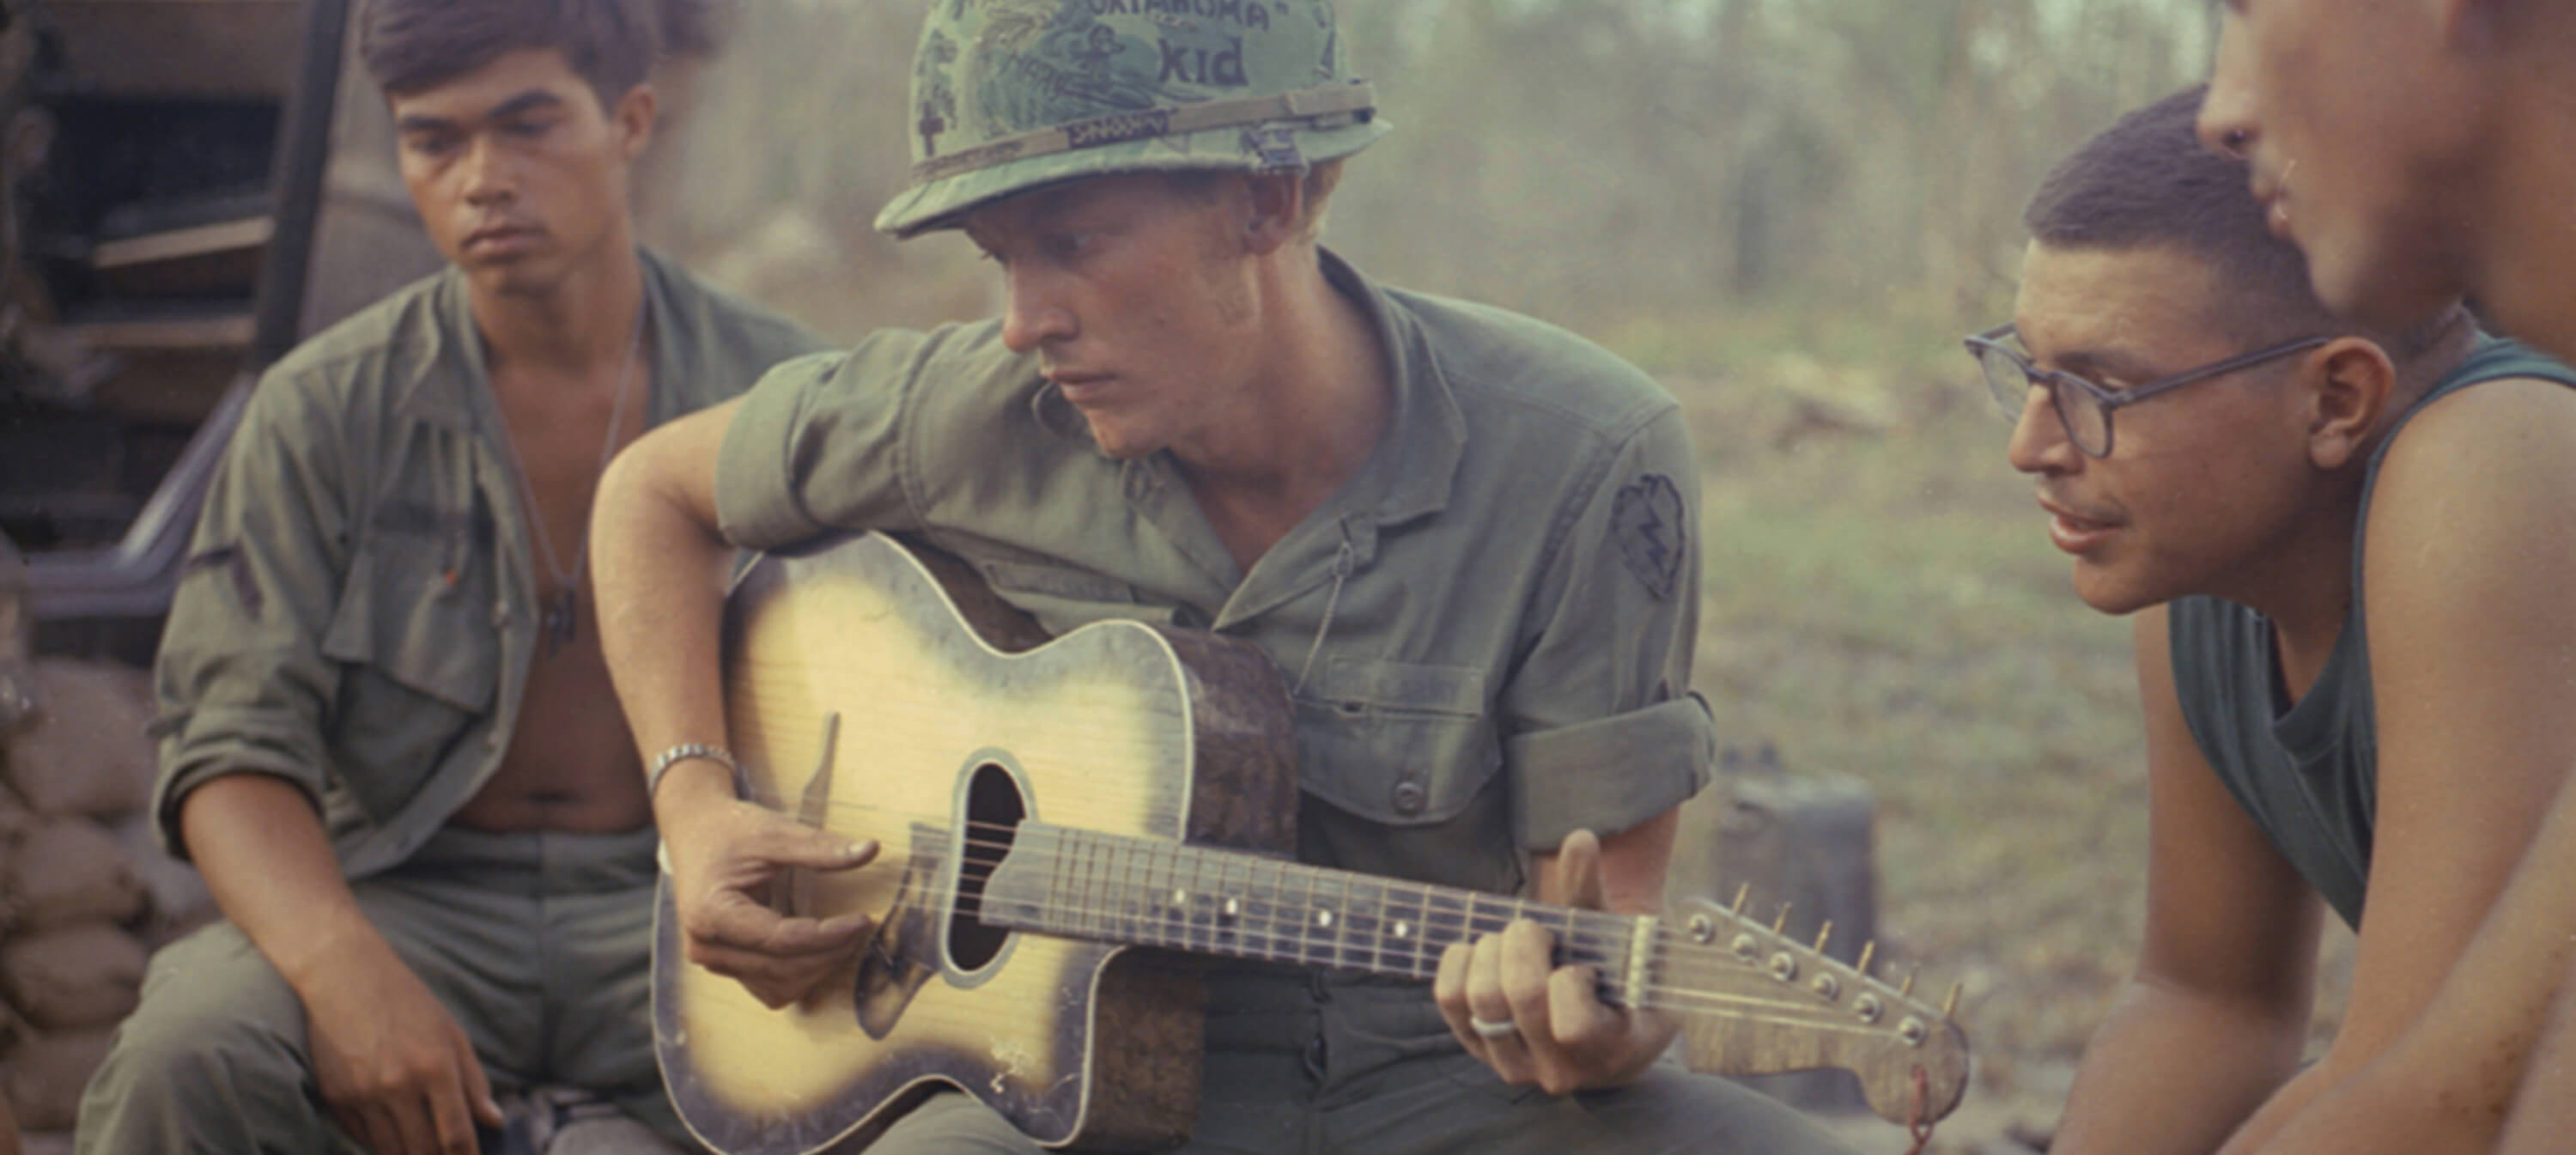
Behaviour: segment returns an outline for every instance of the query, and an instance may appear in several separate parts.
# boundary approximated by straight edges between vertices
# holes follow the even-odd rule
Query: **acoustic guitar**
[[[737,984],[685,961],[665,879],[652,963],[657,1055],[680,1116],[701,1141],[729,1155],[786,1155],[861,1148],[923,1096],[949,1086],[979,1097],[1040,1145],[1164,1146],[1183,1140],[1195,1116],[1204,1000],[1196,972],[1211,955],[1430,980],[1445,947],[1529,917],[1555,933],[1560,960],[1597,967],[1604,1000],[1674,1013],[1689,1066],[1724,1075],[1835,1067],[1855,1072],[1873,1109],[1899,1123],[1939,1119],[1963,1096],[1969,1066],[1964,1034],[1949,1014],[1714,902],[1689,902],[1660,917],[1620,916],[1294,863],[1296,796],[1289,699],[1270,660],[1246,642],[1129,621],[1096,622],[1051,640],[952,558],[875,534],[760,558],[728,596],[724,656],[729,731],[752,797],[833,832],[880,841],[881,859],[853,872],[797,872],[773,883],[770,900],[784,912],[871,914],[877,929],[857,959],[800,1004],[772,1011]]]

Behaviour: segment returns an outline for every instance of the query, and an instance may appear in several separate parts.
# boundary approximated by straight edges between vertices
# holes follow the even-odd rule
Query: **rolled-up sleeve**
[[[1688,799],[1706,784],[1715,755],[1715,728],[1706,703],[1694,692],[1679,697],[1614,716],[1514,737],[1507,744],[1506,761],[1526,772],[1516,774],[1515,812],[1523,816],[1522,845],[1534,850],[1554,850],[1574,828],[1620,831]]]
[[[1549,852],[1578,827],[1608,834],[1629,828],[1681,804],[1707,783],[1714,763],[1715,727],[1706,704],[1689,689],[1699,610],[1698,485],[1696,463],[1677,410],[1667,405],[1614,448],[1557,521],[1557,543],[1535,608],[1536,638],[1502,697],[1505,720],[1504,752],[1521,846]]]
[[[162,842],[175,856],[187,856],[178,818],[190,792],[227,773],[264,773],[295,784],[320,811],[330,772],[322,726],[337,685],[333,665],[321,651],[347,566],[349,529],[342,499],[348,445],[332,417],[298,381],[271,379],[257,387],[207,494],[165,627],[154,676],[159,763],[153,807]]]
[[[904,488],[904,448],[900,435],[907,399],[926,346],[924,334],[891,331],[875,335],[850,351],[809,355],[774,366],[745,396],[726,433],[717,465],[716,504],[722,532],[736,545],[753,550],[784,546],[837,529],[869,528],[898,531],[916,528],[917,518]]]

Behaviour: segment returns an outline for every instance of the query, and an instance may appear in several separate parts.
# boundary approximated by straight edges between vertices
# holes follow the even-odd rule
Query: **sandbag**
[[[0,656],[0,740],[17,729],[34,715],[35,708],[34,686],[35,676],[32,665],[23,658]]]
[[[0,844],[10,844],[42,821],[18,794],[4,783],[0,783]]]
[[[5,1093],[0,1093],[0,1155],[22,1155],[21,1139],[13,1110]],[[67,1136],[64,1146],[68,1147]]]
[[[34,1029],[5,1002],[0,1002],[0,1057],[4,1057],[21,1042],[35,1037]],[[5,1100],[5,1095],[0,1095],[0,1100]]]
[[[0,945],[0,990],[21,1016],[43,1033],[113,1025],[136,1007],[147,958],[146,949],[129,934],[109,924],[89,923],[15,937]]]
[[[0,1061],[0,1091],[5,1093],[21,1129],[34,1132],[70,1130],[76,1119],[79,1099],[89,1080],[107,1056],[113,1037],[113,1028],[103,1028],[46,1035],[23,1042]]]
[[[0,904],[5,904],[12,926],[22,933],[86,922],[122,923],[145,912],[148,894],[128,855],[107,828],[88,818],[73,817],[45,821],[16,839],[6,852],[7,868],[0,872]]]
[[[35,710],[5,742],[6,780],[33,809],[46,816],[81,815],[110,818],[148,807],[155,768],[154,742],[146,731],[153,713],[147,673],[119,663],[44,657],[33,662]]]
[[[14,869],[15,849],[32,830],[42,822],[5,783],[0,783],[0,937],[5,937],[17,924],[17,914],[13,900],[9,897]],[[5,1046],[0,1046],[0,1053],[5,1053]]]
[[[34,673],[30,662],[29,631],[24,608],[25,565],[4,535],[0,535],[0,740],[21,725],[34,711]]]
[[[134,929],[146,948],[158,948],[214,920],[220,914],[201,875],[193,866],[172,857],[159,845],[156,822],[149,812],[139,812],[114,822],[110,831],[148,893],[148,908],[145,918]]]

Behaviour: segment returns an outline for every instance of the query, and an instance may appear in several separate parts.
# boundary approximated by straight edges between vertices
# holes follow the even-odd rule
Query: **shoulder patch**
[[[1678,488],[1667,476],[1648,473],[1620,489],[1615,495],[1612,513],[1612,537],[1628,569],[1659,599],[1671,596],[1680,575],[1687,545],[1686,514]]]

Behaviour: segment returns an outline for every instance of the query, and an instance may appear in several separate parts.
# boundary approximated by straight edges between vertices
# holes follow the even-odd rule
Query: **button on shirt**
[[[154,808],[165,845],[184,854],[177,821],[186,794],[211,778],[240,771],[268,774],[301,787],[322,813],[345,872],[359,878],[401,862],[482,786],[506,751],[537,640],[534,573],[519,492],[461,276],[451,268],[406,288],[309,340],[269,370],[253,394],[202,509],[156,665],[160,765]],[[774,363],[819,348],[820,340],[784,319],[708,287],[648,252],[641,255],[652,345],[648,419],[653,424],[735,395]]]
[[[1079,413],[1039,376],[1034,359],[1009,352],[995,322],[875,335],[850,351],[803,358],[774,369],[747,398],[724,441],[716,490],[724,530],[740,545],[763,549],[857,527],[917,533],[974,566],[999,594],[1059,634],[1092,620],[1128,618],[1199,627],[1255,643],[1272,658],[1294,698],[1303,861],[1493,892],[1519,888],[1527,851],[1550,851],[1575,827],[1618,832],[1684,801],[1708,779],[1714,731],[1706,706],[1686,689],[1697,619],[1696,464],[1674,401],[1635,369],[1560,329],[1487,307],[1384,289],[1325,252],[1328,280],[1373,320],[1396,379],[1391,421],[1374,453],[1348,483],[1243,572],[1214,533],[1167,452],[1121,461],[1100,452]]]

